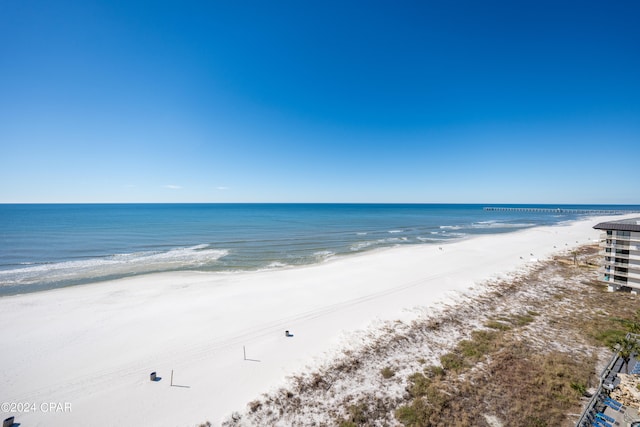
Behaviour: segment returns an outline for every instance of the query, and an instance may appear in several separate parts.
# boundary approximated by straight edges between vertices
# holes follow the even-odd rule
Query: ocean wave
[[[417,239],[418,240],[422,242],[437,242],[450,241],[451,239],[452,238],[442,237],[426,237],[418,236]]]
[[[389,230],[388,233],[394,234],[398,233],[402,233],[403,231],[404,230],[399,230],[395,229],[393,230]]]
[[[462,226],[456,225],[453,226],[449,225],[443,225],[438,228],[445,230],[458,230],[463,228]]]
[[[183,269],[194,268],[214,262],[227,255],[228,251],[224,249],[207,249],[209,245],[198,245],[190,247],[172,249],[164,252],[150,251],[120,254],[103,257],[54,263],[37,264],[20,268],[0,271],[0,286],[28,284],[40,282],[57,282],[112,276],[147,273],[175,269]]]
[[[334,256],[335,252],[327,250],[322,250],[324,251],[318,251],[313,254],[316,259],[321,261],[326,260]]]
[[[359,242],[354,244],[350,246],[350,250],[353,251],[359,251],[364,249],[375,244],[375,242],[371,241],[365,241],[363,242]]]
[[[451,233],[447,233],[447,236],[451,237],[455,237],[459,238],[464,237],[468,235],[467,233],[453,232]]]
[[[375,242],[383,246],[390,244],[396,245],[405,242],[409,241],[409,237],[390,237],[388,238],[380,239]]]
[[[265,267],[266,270],[283,268],[288,266],[287,264],[277,261],[273,261],[275,262],[272,262]]]

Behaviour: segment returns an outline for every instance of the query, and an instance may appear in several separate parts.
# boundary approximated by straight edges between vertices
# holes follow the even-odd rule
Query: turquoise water
[[[233,271],[269,269],[322,262],[335,256],[345,256],[382,247],[412,244],[438,244],[479,234],[503,233],[541,225],[552,225],[578,218],[580,214],[509,212],[484,211],[482,205],[451,205],[439,204],[405,205],[351,204],[106,204],[66,205],[0,205],[0,296],[89,283],[107,279],[155,272],[185,270],[212,271]],[[548,207],[603,209],[640,209],[636,206],[553,205]]]

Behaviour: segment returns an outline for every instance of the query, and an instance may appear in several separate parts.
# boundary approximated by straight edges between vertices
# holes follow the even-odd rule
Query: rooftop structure
[[[602,231],[600,245],[602,249],[603,262],[600,271],[599,279],[607,285],[609,291],[628,290],[634,293],[640,293],[640,218],[633,218],[607,222],[597,224],[594,228]]]

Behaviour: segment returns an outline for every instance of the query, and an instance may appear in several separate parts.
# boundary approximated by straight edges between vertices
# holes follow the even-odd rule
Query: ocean
[[[229,272],[274,269],[323,262],[329,259],[397,245],[439,244],[480,234],[504,233],[542,225],[555,225],[587,215],[583,213],[490,211],[477,204],[19,204],[0,204],[0,296],[37,291],[156,272],[192,270]],[[640,206],[566,205],[490,205],[508,207],[542,207],[547,208],[640,210]]]

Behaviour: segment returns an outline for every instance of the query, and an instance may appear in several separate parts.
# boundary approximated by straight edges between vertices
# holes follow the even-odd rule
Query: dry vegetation
[[[585,402],[584,394],[598,383],[596,374],[610,355],[608,345],[626,332],[622,319],[631,319],[639,307],[638,297],[625,293],[609,293],[596,279],[597,247],[588,246],[572,253],[533,265],[529,271],[511,279],[487,284],[472,297],[460,297],[458,303],[435,312],[426,312],[410,324],[395,322],[351,338],[356,342],[319,369],[289,379],[288,385],[265,395],[249,404],[243,413],[235,413],[222,424],[228,426],[452,426],[573,426]]]

